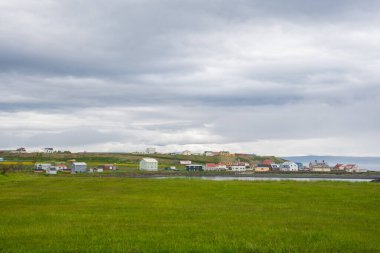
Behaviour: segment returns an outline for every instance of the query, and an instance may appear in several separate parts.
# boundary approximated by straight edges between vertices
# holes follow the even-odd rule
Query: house
[[[365,169],[361,169],[358,165],[354,164],[348,164],[346,165],[345,166],[345,171],[350,173],[354,173],[367,172],[367,170]]]
[[[183,151],[181,154],[184,155],[188,155],[186,156],[192,155],[192,152],[188,150]]]
[[[315,172],[330,172],[331,170],[331,169],[327,163],[323,160],[322,162],[318,162],[316,159],[315,162],[312,163],[311,161],[309,164],[309,170]]]
[[[207,156],[214,156],[214,152],[210,151],[206,151],[202,153],[204,154],[202,155]]]
[[[207,163],[204,168],[205,171],[222,171],[227,170],[227,166],[225,164],[219,163],[218,164],[212,163]]]
[[[189,160],[181,160],[180,163],[182,165],[190,165],[192,162]]]
[[[332,170],[337,171],[345,171],[345,165],[343,164],[336,164],[332,169]]]
[[[270,167],[272,171],[279,171],[280,169],[280,165],[278,164],[273,163],[269,165],[271,166]]]
[[[86,172],[87,170],[87,164],[84,162],[73,162],[71,165],[71,170],[73,173],[77,173],[80,172],[78,173]]]
[[[233,164],[229,166],[229,169],[232,171],[246,171],[246,164],[244,163],[233,163]]]
[[[63,171],[68,169],[66,165],[63,163],[59,163],[57,164],[53,165],[55,166],[51,166],[53,167],[58,171]]]
[[[103,171],[104,170],[117,170],[117,168],[116,164],[105,164],[98,166],[97,169],[102,169],[102,173]]]
[[[149,171],[158,171],[158,161],[156,159],[152,158],[143,158],[140,162],[140,166],[139,168],[140,170]]]
[[[96,168],[90,168],[89,171],[90,173],[103,172],[104,171],[102,167],[98,167]]]
[[[186,170],[189,171],[202,171],[204,170],[204,166],[202,165],[194,164],[190,164],[192,165],[186,165]]]
[[[54,151],[54,149],[52,148],[45,148],[42,150],[46,153],[53,153]]]
[[[46,171],[47,170],[51,167],[53,166],[49,163],[36,163],[35,166],[35,170],[42,170]]]
[[[298,171],[298,165],[296,163],[292,162],[285,162],[281,164],[280,167],[280,171]]]
[[[270,169],[270,164],[269,166],[267,165],[260,164],[258,165],[254,168],[255,173],[256,172],[266,172],[270,171],[271,167]]]
[[[0,157],[0,162],[3,162],[4,160],[4,158]]]
[[[221,156],[226,156],[230,155],[230,152],[228,151],[220,151],[219,154]],[[233,155],[234,155],[234,154],[233,153]]]

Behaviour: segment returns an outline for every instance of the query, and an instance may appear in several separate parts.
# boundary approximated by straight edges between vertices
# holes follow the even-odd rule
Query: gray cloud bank
[[[234,151],[282,155],[323,154],[346,155],[380,155],[380,149],[378,145],[380,117],[377,111],[380,106],[380,15],[379,1],[262,1],[258,0],[248,1],[153,1],[37,1],[15,0],[0,2],[0,148],[55,146],[62,149],[110,151],[132,151],[154,145],[163,151],[179,149],[230,149]]]

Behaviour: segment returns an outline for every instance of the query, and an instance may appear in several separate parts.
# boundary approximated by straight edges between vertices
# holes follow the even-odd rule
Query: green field
[[[194,179],[160,179],[77,177],[66,177],[11,173],[0,177],[0,252],[380,252],[380,184],[373,183],[321,182],[306,182],[284,181],[277,182],[205,181]]]

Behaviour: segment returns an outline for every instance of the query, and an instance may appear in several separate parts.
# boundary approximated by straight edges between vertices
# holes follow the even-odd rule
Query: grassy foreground
[[[28,175],[15,173],[0,177],[0,252],[380,252],[380,184],[372,183],[269,181],[268,182],[228,181],[203,181],[195,179],[146,179],[79,177],[58,177],[38,175]]]

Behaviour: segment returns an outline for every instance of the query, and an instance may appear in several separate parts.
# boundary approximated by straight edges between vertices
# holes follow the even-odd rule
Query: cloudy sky
[[[24,146],[31,150],[46,147],[77,151],[134,151],[152,147],[164,152],[188,149],[193,151],[214,150],[280,155],[326,154],[333,155],[363,155],[380,156],[380,2],[376,0],[290,0],[286,1],[264,0],[182,0],[64,0],[1,0],[0,8],[0,150]]]

